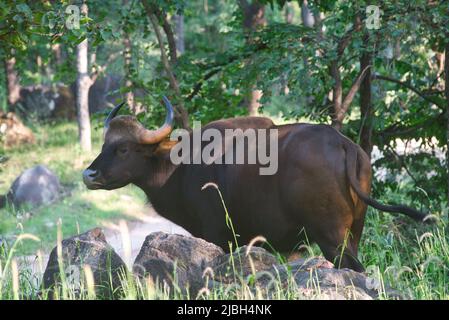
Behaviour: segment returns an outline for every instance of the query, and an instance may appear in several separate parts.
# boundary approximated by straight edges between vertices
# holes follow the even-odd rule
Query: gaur
[[[368,204],[382,211],[403,213],[420,222],[426,217],[424,213],[402,205],[391,206],[382,204],[369,197],[371,186],[371,169],[370,158],[360,147],[329,125],[298,124],[275,125],[270,119],[262,117],[242,117],[211,122],[201,129],[215,128],[221,131],[230,128],[278,129],[278,171],[272,175],[259,175],[260,164],[173,164],[169,156],[174,144],[168,137],[173,128],[174,111],[169,101],[164,97],[167,114],[164,125],[155,130],[147,129],[133,116],[117,114],[122,104],[114,108],[105,120],[104,143],[100,154],[83,173],[83,179],[87,188],[112,190],[133,184],[142,189],[157,212],[164,217],[183,227],[193,235],[204,239],[229,250],[229,241],[233,241],[233,236],[226,222],[224,208],[218,193],[214,188],[201,189],[206,183],[213,182],[218,186],[238,237],[239,244],[245,244],[258,235],[263,235],[275,250],[288,253],[304,240],[317,243],[326,258],[338,267],[346,267],[360,272],[364,269],[357,257],[358,249]]]

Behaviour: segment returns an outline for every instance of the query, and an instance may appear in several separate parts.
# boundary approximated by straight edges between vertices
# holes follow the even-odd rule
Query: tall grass
[[[360,257],[370,277],[380,288],[380,297],[384,299],[392,298],[385,293],[385,286],[391,286],[408,299],[449,299],[449,245],[446,220],[441,220],[434,225],[429,226],[415,223],[401,216],[397,217],[370,209],[368,213],[365,229],[360,246]],[[321,293],[317,275],[312,269],[310,273],[309,286],[316,293],[310,297],[298,288],[292,273],[288,274],[287,281],[281,279],[280,275],[264,272],[258,273],[253,266],[251,274],[245,277],[241,276],[235,266],[238,261],[230,261],[235,276],[233,285],[224,285],[213,281],[213,269],[206,270],[204,274],[205,285],[196,296],[190,296],[188,291],[177,283],[176,268],[172,278],[173,282],[169,285],[150,278],[138,278],[127,268],[121,276],[120,294],[115,298],[124,299],[293,299],[330,298]],[[62,274],[59,291],[51,295],[42,286],[39,278],[36,282],[35,275],[21,265],[16,249],[20,242],[29,241],[38,241],[37,237],[23,233],[9,249],[3,248],[0,254],[0,299],[100,299],[105,298],[97,293],[91,270],[85,267],[80,270],[80,284],[76,287]],[[268,289],[257,286],[257,279],[262,276],[269,277]],[[61,225],[58,225],[57,249],[61,258]],[[319,253],[318,248],[314,246],[308,250],[310,257]],[[125,227],[121,231],[125,244],[129,235]],[[250,247],[259,241],[266,241],[263,237],[254,239]],[[231,216],[227,213],[230,227],[232,226]],[[248,256],[249,249],[239,253]],[[62,259],[60,269],[65,271]]]

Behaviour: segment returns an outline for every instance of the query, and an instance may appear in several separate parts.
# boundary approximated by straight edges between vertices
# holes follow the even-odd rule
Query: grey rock
[[[333,264],[321,257],[315,257],[310,259],[301,259],[285,264],[279,264],[261,273],[256,276],[257,280],[256,285],[260,289],[264,290],[268,296],[273,296],[276,289],[276,284],[280,283],[285,286],[294,284],[297,294],[297,299],[315,299],[338,300],[370,300],[379,298],[380,291],[384,290],[390,298],[402,299],[402,297],[395,291],[390,288],[383,288],[373,279],[362,273],[359,273],[349,269],[338,269],[334,268]]]
[[[42,165],[38,165],[26,170],[17,177],[6,196],[6,201],[17,207],[28,205],[35,207],[45,204],[51,203],[59,198],[62,190],[58,177],[46,167]]]
[[[250,275],[271,268],[278,263],[276,257],[261,247],[252,247],[244,246],[239,248],[231,254],[226,254],[218,257],[212,262],[212,266],[214,273],[214,279],[221,282],[230,283],[237,280],[237,278],[245,278]]]
[[[145,278],[149,276],[156,282],[190,293],[190,297],[195,298],[203,287],[211,291],[216,289],[243,293],[242,286],[247,286],[256,297],[258,292],[268,298],[277,298],[279,290],[288,289],[289,298],[301,299],[368,300],[379,298],[379,293],[384,290],[390,298],[401,299],[401,295],[387,287],[382,287],[373,279],[364,274],[348,269],[336,269],[333,264],[321,257],[315,257],[307,259],[299,259],[286,263],[280,263],[276,257],[261,247],[242,247],[231,254],[226,254],[218,247],[201,239],[177,235],[171,235],[160,232],[149,234],[145,241],[133,267],[133,272],[140,277]]]
[[[63,273],[68,284],[75,288],[76,294],[80,293],[81,284],[86,281],[84,276],[87,265],[93,273],[96,294],[100,297],[107,298],[119,297],[121,293],[121,280],[125,274],[126,270],[126,265],[107,242],[105,236],[100,228],[96,228],[82,234],[66,239],[62,240],[62,261]],[[56,289],[61,287],[61,274],[58,259],[57,246],[51,252],[47,266],[42,279],[43,287],[49,290],[52,297]]]
[[[209,267],[215,258],[224,254],[223,250],[219,247],[204,240],[198,238],[160,232],[155,232],[147,236],[137,257],[133,266],[133,271],[138,277],[143,278],[151,277],[154,282],[164,286],[168,286],[173,290],[179,290],[184,293],[189,293],[193,296],[203,285],[203,272]]]

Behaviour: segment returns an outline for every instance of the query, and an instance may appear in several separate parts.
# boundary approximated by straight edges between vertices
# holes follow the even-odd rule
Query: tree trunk
[[[18,74],[15,68],[16,61],[15,57],[5,57],[5,71],[7,87],[7,98],[10,111],[13,105],[15,105],[20,98],[20,87]]]
[[[343,121],[347,114],[349,107],[358,91],[366,73],[370,68],[370,66],[361,69],[359,74],[352,84],[349,90],[345,96],[343,94],[343,83],[340,70],[340,62],[345,50],[351,42],[354,33],[360,31],[362,27],[362,19],[358,14],[355,19],[354,27],[343,35],[338,42],[336,51],[337,57],[330,64],[329,70],[331,76],[334,81],[332,92],[333,109],[332,118],[332,125],[336,130],[340,131],[343,125]]]
[[[76,94],[77,120],[78,120],[79,142],[83,151],[91,151],[91,131],[88,98],[89,91],[92,81],[88,73],[88,40],[86,39],[77,45],[76,53],[77,67]],[[81,12],[87,16],[87,6],[84,2],[81,8]]]
[[[57,43],[55,45],[54,43],[51,47],[53,53],[56,61],[56,65],[61,65],[63,62],[63,58],[62,54],[61,45]]]
[[[304,26],[311,28],[315,25],[315,18],[308,6],[308,2],[307,0],[303,0],[301,7],[301,15]]]
[[[285,22],[292,25],[294,16],[294,11],[291,4],[288,2],[286,2],[284,8],[285,6],[284,12]]]
[[[125,86],[127,89],[125,96],[125,100],[132,112],[136,115],[144,111],[141,103],[136,102],[133,90],[132,72],[131,67],[132,69],[131,59],[132,61],[132,49],[131,42],[128,35],[124,34],[123,42],[124,48],[124,59],[125,79],[126,77]]]
[[[446,146],[447,150],[446,151],[446,159],[447,175],[448,199],[448,204],[449,202],[449,43],[446,43],[445,50],[444,75],[445,73],[445,92],[447,111],[446,109],[447,125],[447,135],[446,140],[447,138]]]
[[[263,4],[257,1],[253,1],[249,4],[246,0],[241,0],[240,5],[243,11],[244,16],[243,23],[243,28],[247,31],[248,35],[248,42],[251,43],[252,41],[252,34],[256,31],[258,27],[266,25],[265,12],[265,8]],[[262,91],[257,89],[253,84],[250,84],[250,91],[248,99],[248,111],[250,116],[254,116],[258,114],[258,110],[260,106],[259,100],[262,96]]]
[[[371,76],[371,68],[368,67],[371,65],[372,57],[372,53],[368,52],[364,52],[360,59],[360,66],[361,70],[367,70],[365,76],[362,81],[360,87],[360,99],[361,119],[360,140],[360,144],[363,150],[371,157],[372,147],[373,149],[372,140],[372,119],[373,115],[372,104]],[[368,41],[368,36],[366,35],[364,40],[366,44]]]
[[[315,25],[315,18],[308,6],[308,2],[307,0],[303,0],[303,1],[301,5],[301,18],[304,26],[308,28],[313,28]],[[310,72],[308,58],[305,54],[303,58],[304,69],[307,76],[305,78],[304,87],[311,87],[311,82],[312,81],[308,80],[312,78]],[[313,95],[309,95],[307,96],[306,97],[306,103],[312,105],[314,102],[314,97]]]
[[[176,45],[179,55],[181,55],[185,52],[185,48],[184,27],[184,16],[182,15],[174,15],[173,19],[175,24]]]

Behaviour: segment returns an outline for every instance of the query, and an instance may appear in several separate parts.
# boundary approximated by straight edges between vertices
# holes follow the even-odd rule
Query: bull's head
[[[88,189],[105,189],[110,190],[120,188],[139,180],[145,173],[150,158],[154,156],[160,142],[169,135],[172,130],[173,118],[174,114],[172,105],[166,97],[162,97],[167,111],[165,122],[161,127],[156,130],[151,130],[147,129],[133,116],[122,115],[116,116],[118,112],[124,103],[117,106],[112,110],[106,119],[104,125],[104,143],[100,154],[83,173],[83,180]]]

